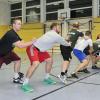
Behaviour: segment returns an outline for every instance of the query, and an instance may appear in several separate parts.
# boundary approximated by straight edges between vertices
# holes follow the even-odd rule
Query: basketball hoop
[[[58,20],[63,20],[71,18],[70,17],[70,8],[66,8],[68,9],[64,9],[58,10]]]

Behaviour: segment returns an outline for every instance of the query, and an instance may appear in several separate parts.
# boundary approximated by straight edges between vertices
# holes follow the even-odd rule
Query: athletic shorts
[[[82,61],[86,59],[86,57],[85,53],[82,52],[82,51],[75,49],[73,51],[74,55],[78,58],[80,62],[84,62]]]
[[[64,61],[70,61],[71,58],[72,60],[71,51],[72,53],[72,48],[70,46],[66,46],[60,45],[61,54],[62,56]]]
[[[29,46],[26,50],[28,56],[31,64],[31,66],[34,61],[39,61],[40,63],[44,61],[48,58],[50,58],[50,54],[49,56],[48,52],[40,52],[40,50],[39,49],[35,47]]]
[[[88,48],[85,48],[83,52],[86,54],[84,55],[88,55],[86,56],[90,55],[90,51],[89,53],[90,47],[86,47]]]
[[[4,62],[6,65],[12,62],[12,61],[16,61],[21,59],[17,54],[13,52],[10,52],[4,56],[0,56],[0,68]]]

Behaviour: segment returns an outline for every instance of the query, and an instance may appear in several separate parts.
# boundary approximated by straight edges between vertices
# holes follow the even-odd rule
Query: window
[[[57,3],[55,4],[48,5],[47,4],[46,9],[47,7],[46,12],[50,12],[57,11],[60,9],[64,9],[64,3]]]
[[[11,17],[21,16],[22,14],[22,10],[18,10],[16,11],[12,11],[11,13]]]
[[[99,17],[100,15],[100,6],[99,8]]]
[[[100,15],[100,0],[99,1],[99,17]]]
[[[46,14],[46,20],[57,20],[58,18],[58,13],[50,13]]]
[[[47,0],[48,5],[47,3],[46,8],[46,20],[57,20],[58,18],[58,10],[63,9],[64,9],[64,0]],[[54,3],[49,3],[52,2]],[[58,3],[58,1],[59,1],[59,2]]]
[[[21,2],[19,3],[11,4],[11,22],[12,24],[12,20],[16,17],[18,17],[22,19],[21,15],[22,17],[22,3]]]
[[[27,1],[26,4],[26,22],[39,22],[40,20],[40,0],[30,0],[32,1]]]
[[[26,9],[26,15],[29,15],[33,13],[34,14],[39,14],[40,12],[40,8],[37,8],[36,7],[32,8]]]
[[[60,1],[65,1],[63,0],[46,0],[47,3],[55,2]]]
[[[39,22],[40,20],[40,8],[34,7],[35,8],[30,8],[26,9],[26,22]]]
[[[20,9],[22,8],[22,3],[14,3],[16,4],[11,4],[11,10]]]
[[[72,10],[71,13],[71,18],[83,17],[87,17],[92,16],[92,8],[86,8],[88,9],[84,9]]]
[[[71,1],[69,2],[69,6],[72,10],[74,8],[87,7],[92,6],[92,0],[74,0],[76,1]]]
[[[33,0],[31,1],[27,1],[26,3],[26,7],[37,5],[40,5],[40,0]]]

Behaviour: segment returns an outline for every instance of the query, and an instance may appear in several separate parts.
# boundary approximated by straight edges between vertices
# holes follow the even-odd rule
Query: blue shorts
[[[87,56],[85,55],[86,54],[79,50],[75,49],[74,49],[73,52],[74,54],[79,60],[81,62],[85,59],[86,59]]]

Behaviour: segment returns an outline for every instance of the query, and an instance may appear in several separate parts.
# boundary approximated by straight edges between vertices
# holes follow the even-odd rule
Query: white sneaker
[[[66,80],[68,76],[68,75],[66,72],[65,74]]]
[[[67,84],[66,78],[65,74],[64,76],[60,75],[56,76],[59,78],[62,83]]]

